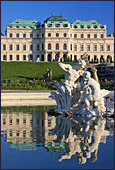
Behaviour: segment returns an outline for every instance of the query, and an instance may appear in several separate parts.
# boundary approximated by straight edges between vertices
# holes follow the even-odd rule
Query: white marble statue
[[[79,114],[87,116],[100,116],[104,115],[106,111],[113,113],[113,107],[114,101],[113,96],[114,96],[113,92],[106,90],[105,89],[101,90],[97,74],[97,70],[93,67],[92,66],[93,75],[93,79],[91,76],[90,72],[86,70],[86,64],[84,60],[79,60],[75,66],[72,66],[68,64],[59,63],[58,65],[65,73],[65,79],[63,83],[57,84],[53,86],[58,90],[58,93],[52,91],[50,97],[56,100],[57,103],[56,112],[71,112],[74,114]]]

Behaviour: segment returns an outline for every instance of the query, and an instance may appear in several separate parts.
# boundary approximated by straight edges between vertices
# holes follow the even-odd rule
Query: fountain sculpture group
[[[71,113],[75,115],[90,116],[102,116],[108,114],[113,114],[114,104],[114,93],[110,91],[104,89],[100,89],[100,85],[98,80],[97,71],[95,67],[92,67],[93,74],[93,78],[92,79],[91,74],[86,68],[86,63],[84,60],[80,59],[75,66],[72,66],[68,64],[60,63],[58,65],[65,73],[65,79],[63,83],[55,84],[54,86],[58,91],[58,93],[52,91],[50,97],[54,99],[56,101],[57,105],[56,110],[55,108],[54,112],[63,113],[67,112]]]

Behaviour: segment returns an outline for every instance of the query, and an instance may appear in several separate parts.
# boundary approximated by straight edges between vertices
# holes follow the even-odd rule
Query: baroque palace
[[[106,35],[107,30],[106,29],[106,25],[103,25],[98,22],[94,20],[86,21],[77,20],[71,24],[69,21],[60,14],[60,16],[55,16],[51,15],[50,17],[45,20],[43,24],[35,20],[27,20],[17,19],[13,22],[8,25],[6,30],[6,34],[4,36],[1,32],[1,61],[55,61],[53,60],[59,61],[63,61],[68,58],[73,61],[75,61],[81,57],[85,53],[87,53],[89,62],[93,62],[100,63],[114,61],[114,34]]]

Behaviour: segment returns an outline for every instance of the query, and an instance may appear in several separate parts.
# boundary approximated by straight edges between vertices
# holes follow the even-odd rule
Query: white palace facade
[[[1,61],[35,61],[33,62],[42,61],[52,61],[57,60],[64,61],[65,58],[70,58],[70,60],[75,61],[79,59],[84,53],[88,53],[88,60],[91,62],[96,62],[100,63],[101,62],[114,61],[114,34],[106,35],[107,30],[106,29],[106,25],[103,25],[96,21],[95,20],[85,21],[76,20],[74,23],[70,24],[68,20],[61,15],[59,16],[55,16],[51,15],[50,17],[45,20],[43,24],[42,24],[35,20],[25,20],[17,19],[13,22],[8,25],[6,29],[6,35],[1,34]]]

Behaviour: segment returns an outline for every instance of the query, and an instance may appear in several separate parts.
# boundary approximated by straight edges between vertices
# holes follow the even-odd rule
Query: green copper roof
[[[10,27],[16,27],[20,28],[21,27],[26,27],[24,28],[29,27],[34,28],[35,27],[39,27],[40,25],[40,23],[38,21],[34,20],[26,20],[16,19],[16,20],[8,25]]]
[[[14,143],[9,143],[11,148],[13,148],[23,150],[36,150],[36,144],[34,143],[20,143],[12,144]]]
[[[93,28],[97,28],[99,24],[100,26],[100,28],[104,28],[104,25],[103,25],[98,22],[94,20],[86,21],[76,20],[73,24],[74,29],[75,28],[79,27],[77,26],[80,25],[80,28],[84,28],[85,24],[87,28],[91,28],[91,25],[93,25]]]
[[[53,22],[55,25],[55,27],[60,27],[61,22],[63,25],[63,27],[68,27],[69,21],[65,18],[61,16],[52,16],[48,18],[44,21],[45,24],[46,22],[48,27],[52,27]]]
[[[61,16],[52,16],[48,18],[43,22],[47,22],[46,23],[50,21],[50,22],[54,21],[52,22],[58,22],[63,21],[61,22],[67,21],[68,23],[68,20]]]
[[[65,143],[54,143],[54,144],[53,146],[52,142],[49,142],[45,145],[47,145],[47,150],[50,152],[56,152],[61,153],[65,151]]]

